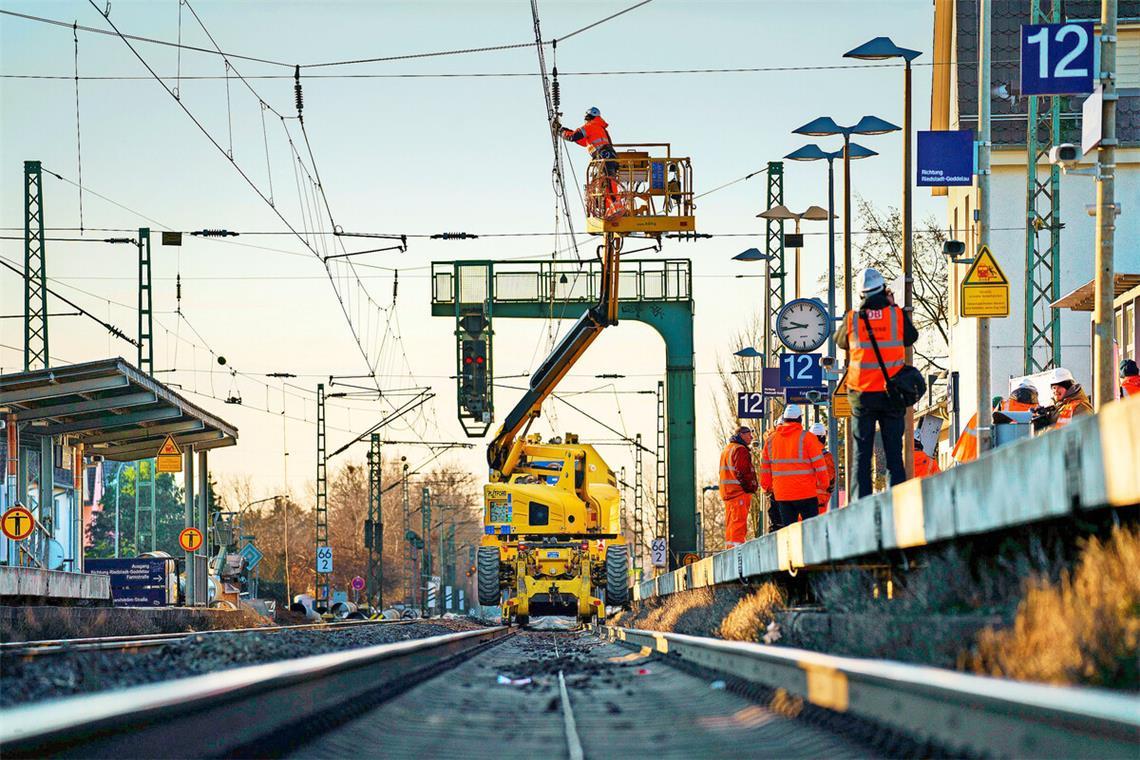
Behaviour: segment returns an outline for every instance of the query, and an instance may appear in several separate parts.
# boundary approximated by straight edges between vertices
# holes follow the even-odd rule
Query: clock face
[[[830,324],[826,311],[820,303],[809,299],[796,299],[786,304],[777,316],[776,327],[777,335],[786,347],[797,352],[807,352],[815,350],[827,341]]]

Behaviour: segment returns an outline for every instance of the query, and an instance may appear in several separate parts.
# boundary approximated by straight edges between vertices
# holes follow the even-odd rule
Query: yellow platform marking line
[[[1099,434],[1103,456],[1106,496],[1112,506],[1127,506],[1140,503],[1140,468],[1136,464],[1140,459],[1140,397],[1132,397],[1105,405],[1098,416]]]
[[[608,658],[608,662],[615,663],[625,663],[638,661],[647,658],[653,654],[653,650],[646,646],[642,646],[639,651],[627,653],[626,655],[616,656]]]
[[[927,541],[925,535],[924,504],[921,480],[910,480],[893,487],[890,492],[892,513],[892,521],[897,545],[902,548],[925,545]]]
[[[834,668],[812,664],[804,662],[799,662],[799,667],[805,671],[807,682],[807,698],[810,703],[826,708],[845,713],[848,707],[849,701],[848,683],[846,674]]]

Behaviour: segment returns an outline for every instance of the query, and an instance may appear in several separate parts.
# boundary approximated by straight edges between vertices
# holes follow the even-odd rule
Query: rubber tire
[[[623,545],[606,547],[606,577],[605,600],[606,605],[622,607],[629,603],[629,576],[628,547]]]
[[[516,618],[516,623],[520,628],[529,625],[529,615],[518,615]]]
[[[477,554],[477,571],[479,604],[486,606],[498,606],[501,600],[500,583],[500,566],[499,551],[497,547],[479,547]]]

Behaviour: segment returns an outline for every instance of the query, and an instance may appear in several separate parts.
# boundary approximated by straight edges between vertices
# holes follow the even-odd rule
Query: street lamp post
[[[884,60],[901,57],[904,62],[903,163],[902,246],[902,263],[904,283],[904,311],[913,318],[913,292],[912,269],[913,262],[912,155],[912,82],[911,62],[920,55],[920,51],[899,47],[888,37],[878,37],[846,53],[843,57],[864,60]],[[914,415],[912,407],[908,407],[906,413],[906,426],[904,438],[904,461],[908,477],[913,476],[913,461]],[[907,345],[905,358],[906,364],[913,364],[913,347]]]
[[[828,219],[828,211],[818,206],[813,205],[808,207],[804,212],[799,213],[793,212],[783,205],[776,205],[757,215],[759,218],[779,220],[795,220],[795,231],[798,241],[801,231],[800,222],[804,219],[811,221]],[[795,246],[796,255],[795,268],[795,279],[794,292],[797,299],[801,297],[801,246]]]
[[[876,152],[854,143],[846,143],[844,149],[830,153],[822,150],[815,144],[806,145],[789,154],[784,158],[800,161],[826,160],[828,164],[828,209],[826,213],[828,221],[828,310],[831,323],[828,333],[828,356],[836,357],[834,337],[836,320],[836,298],[835,275],[836,271],[834,194],[834,160],[841,156],[852,159],[867,158],[878,154]],[[828,445],[833,454],[837,451],[838,433],[838,425],[834,413],[829,413],[828,418]],[[850,494],[850,444],[846,448],[845,467],[846,493]],[[836,380],[828,379],[829,398],[834,400]],[[838,488],[831,495],[830,508],[835,510],[838,506]]]

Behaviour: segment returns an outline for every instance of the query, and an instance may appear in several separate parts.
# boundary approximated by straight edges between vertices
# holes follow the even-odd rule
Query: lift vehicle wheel
[[[516,623],[520,628],[529,625],[529,615],[518,615],[516,618]]]
[[[479,547],[477,554],[477,575],[479,604],[489,606],[498,606],[501,600],[500,583],[500,560],[498,547]]]
[[[605,604],[609,606],[624,607],[629,603],[629,578],[628,547],[623,545],[606,546],[605,562],[606,566],[606,577]]]

